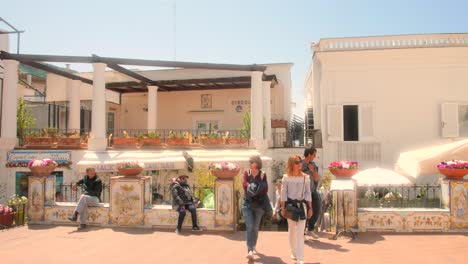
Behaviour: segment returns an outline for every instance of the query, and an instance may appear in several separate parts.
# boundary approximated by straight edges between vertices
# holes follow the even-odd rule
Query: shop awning
[[[98,152],[88,151],[77,164],[79,172],[83,173],[87,167],[91,167],[95,168],[97,172],[108,172],[117,171],[118,163],[125,161],[138,161],[144,163],[145,167],[145,170],[170,170],[187,169],[187,164],[185,159],[183,156],[181,151],[160,151],[156,152],[146,151],[108,151]]]

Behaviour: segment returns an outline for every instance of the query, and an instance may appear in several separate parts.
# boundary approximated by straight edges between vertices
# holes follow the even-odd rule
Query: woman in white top
[[[307,187],[310,186],[309,176],[301,171],[302,165],[302,161],[301,157],[297,155],[292,155],[288,160],[286,169],[286,173],[283,177],[281,195],[281,214],[284,216],[285,209],[287,201],[295,201],[303,210],[303,215],[297,222],[292,220],[288,219],[288,226],[289,240],[291,252],[291,258],[297,260],[297,263],[304,263],[304,231],[306,222],[305,218],[310,219],[312,216],[311,189]]]

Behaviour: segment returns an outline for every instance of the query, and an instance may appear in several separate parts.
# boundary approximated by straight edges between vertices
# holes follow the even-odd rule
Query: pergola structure
[[[80,117],[79,112],[80,103],[79,88],[82,82],[93,86],[93,96],[91,134],[92,136],[88,145],[90,149],[103,150],[107,147],[105,128],[105,89],[121,93],[135,93],[148,92],[148,129],[156,129],[157,92],[233,89],[251,88],[251,102],[261,102],[252,104],[251,120],[251,139],[259,145],[264,145],[265,141],[271,138],[271,125],[268,121],[265,131],[266,137],[263,136],[263,120],[271,120],[270,96],[272,83],[277,83],[276,75],[265,75],[266,66],[253,64],[254,65],[223,64],[188,62],[102,57],[97,55],[85,56],[38,55],[30,54],[12,54],[1,50],[0,59],[4,61],[5,69],[5,76],[2,109],[3,116],[2,121],[1,138],[3,142],[16,143],[16,100],[9,100],[16,97],[16,87],[18,80],[17,68],[20,63],[58,75],[72,80],[69,88],[71,93],[69,126],[72,130],[79,128]],[[215,78],[160,80],[153,80],[137,72],[124,68],[122,65],[162,67],[191,69],[226,70],[246,72],[245,76]],[[43,62],[76,63],[92,63],[94,70],[92,80],[67,71],[52,67]],[[105,83],[105,67],[110,68],[135,80],[135,81]]]

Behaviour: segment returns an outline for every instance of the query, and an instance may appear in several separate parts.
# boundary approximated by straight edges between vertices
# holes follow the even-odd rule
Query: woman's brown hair
[[[259,155],[254,155],[249,157],[249,163],[255,163],[257,164],[257,168],[258,170],[262,169],[262,161]]]

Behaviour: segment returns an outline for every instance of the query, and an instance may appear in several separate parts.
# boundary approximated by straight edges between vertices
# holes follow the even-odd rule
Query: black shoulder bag
[[[304,180],[302,192],[302,196],[301,200],[293,200],[288,198],[288,199],[285,203],[285,208],[284,217],[291,220],[295,221],[304,220],[305,218],[305,214],[302,205],[304,199],[305,177],[304,175]]]

